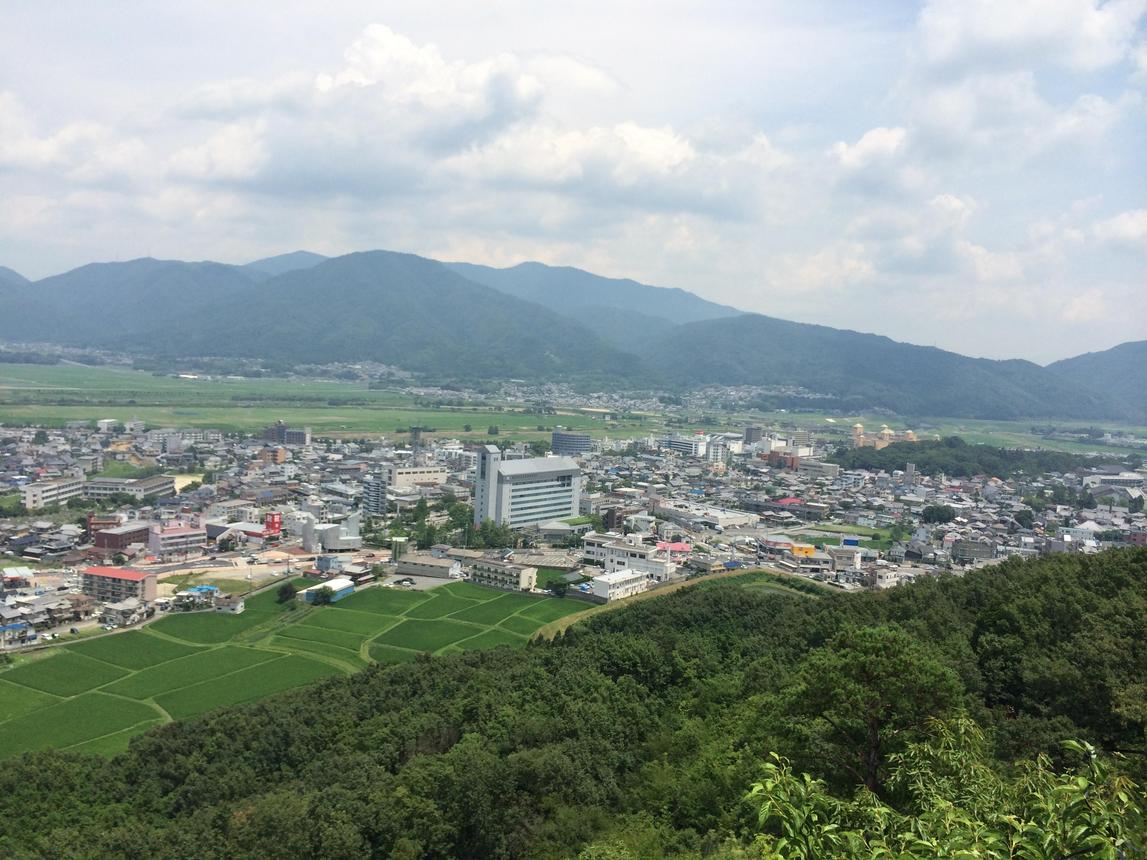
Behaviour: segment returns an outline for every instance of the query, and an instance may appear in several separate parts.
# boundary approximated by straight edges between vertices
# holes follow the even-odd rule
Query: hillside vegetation
[[[0,852],[9,857],[271,858],[420,857],[581,858],[585,860],[674,857],[1140,857],[1147,831],[1141,810],[1147,666],[1147,549],[1019,562],[872,594],[787,595],[741,587],[738,577],[598,615],[547,644],[419,660],[329,681],[252,706],[224,710],[150,731],[113,760],[41,751],[10,761],[0,773]]]

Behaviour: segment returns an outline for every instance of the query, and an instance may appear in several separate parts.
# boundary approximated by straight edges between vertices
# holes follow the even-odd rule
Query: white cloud
[[[931,0],[922,9],[919,19],[922,51],[928,63],[941,66],[1002,66],[1047,61],[1082,70],[1100,69],[1122,61],[1133,45],[1137,24],[1147,8],[1144,0],[1029,0]]]
[[[1137,209],[1124,212],[1110,218],[1097,222],[1094,226],[1094,234],[1100,241],[1117,245],[1147,249],[1147,209]]]
[[[835,144],[832,151],[841,165],[848,169],[861,169],[876,163],[886,161],[901,153],[905,148],[907,133],[904,128],[893,128],[877,127],[866,132],[856,143],[851,145],[841,142]]]
[[[1099,320],[1106,316],[1108,312],[1103,291],[1099,289],[1092,288],[1068,299],[1064,304],[1061,311],[1062,320],[1073,323],[1081,323]]]

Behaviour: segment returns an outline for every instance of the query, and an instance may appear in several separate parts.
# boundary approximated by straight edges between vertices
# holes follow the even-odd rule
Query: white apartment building
[[[505,461],[497,446],[487,445],[480,451],[476,468],[474,499],[474,521],[477,526],[488,518],[498,524],[516,527],[578,516],[582,481],[580,467],[570,457],[547,457]]]
[[[22,498],[22,503],[26,509],[30,511],[39,509],[52,505],[65,503],[69,500],[83,495],[85,482],[83,478],[67,477],[52,480],[27,484],[21,488]]]
[[[179,524],[169,525],[155,524],[148,535],[148,549],[150,553],[161,558],[201,552],[206,543],[206,530],[202,527]]]
[[[633,596],[647,590],[652,582],[652,576],[646,572],[626,568],[594,577],[591,582],[592,592],[595,596],[603,599],[609,602]]]
[[[654,582],[664,582],[671,578],[678,566],[672,560],[668,551],[642,544],[639,537],[635,535],[626,536],[611,532],[604,533],[590,532],[583,537],[583,557],[585,561],[601,565],[608,574],[627,569],[649,575]]]

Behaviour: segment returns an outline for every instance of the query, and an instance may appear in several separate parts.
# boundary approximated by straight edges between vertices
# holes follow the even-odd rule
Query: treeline
[[[0,349],[0,363],[33,364],[53,365],[60,363],[60,357],[56,355],[51,355],[37,352]]]
[[[227,710],[152,730],[111,762],[61,751],[28,754],[0,768],[0,853],[7,857],[270,858],[627,858],[1132,856],[1147,836],[1136,779],[1143,779],[1147,665],[1147,550],[1125,550],[1093,556],[1057,556],[925,581],[880,593],[815,597],[753,590],[751,576],[682,591],[593,617],[549,643],[379,667],[250,706]]]
[[[1047,450],[1030,451],[1017,449],[1006,449],[983,444],[969,444],[957,436],[937,440],[920,441],[916,443],[896,442],[880,450],[873,448],[839,449],[827,459],[847,469],[903,470],[907,462],[914,462],[917,473],[933,476],[941,473],[956,477],[987,475],[1007,480],[1020,474],[1035,475],[1050,472],[1066,472],[1101,464],[1099,460],[1085,455]]]

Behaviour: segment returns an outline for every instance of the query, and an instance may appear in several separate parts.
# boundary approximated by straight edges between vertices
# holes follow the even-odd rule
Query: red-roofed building
[[[82,571],[82,593],[103,602],[117,602],[130,598],[151,602],[155,601],[157,590],[157,574],[114,567],[91,567]]]

